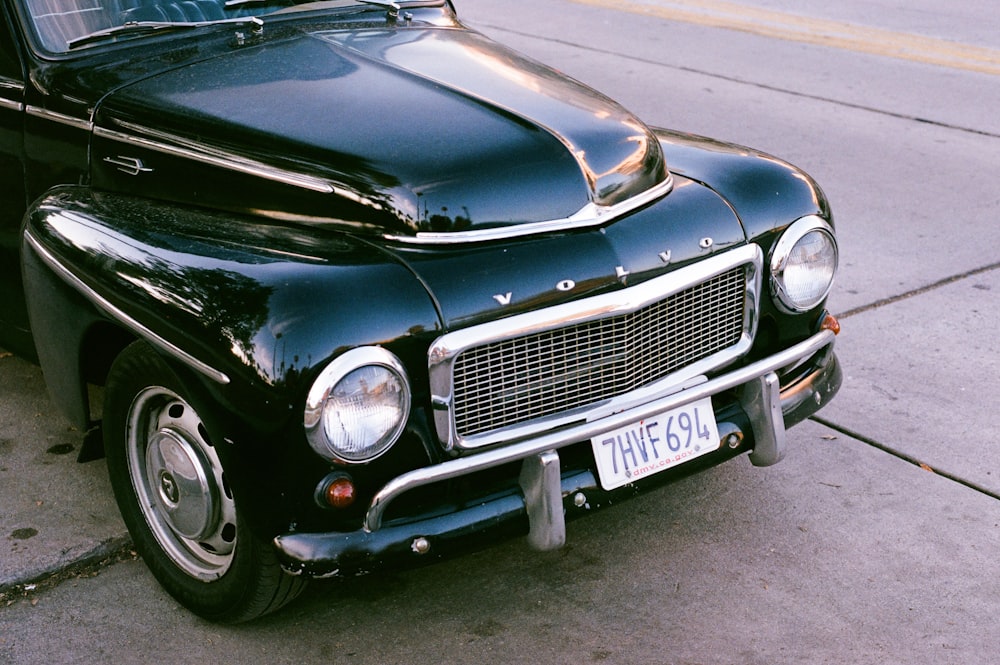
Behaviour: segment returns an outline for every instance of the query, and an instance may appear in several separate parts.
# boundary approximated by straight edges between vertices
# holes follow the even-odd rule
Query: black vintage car
[[[781,459],[787,427],[811,415],[837,392],[842,376],[832,348],[839,324],[823,307],[839,260],[828,201],[807,174],[755,150],[648,126],[611,100],[470,30],[444,0],[0,0],[1,343],[39,361],[56,406],[78,427],[101,433],[114,493],[137,549],[164,587],[184,605],[210,619],[235,622],[275,609],[296,596],[308,577],[355,574],[386,563],[426,560],[518,533],[542,550],[563,545],[566,520],[744,452],[759,466]]]

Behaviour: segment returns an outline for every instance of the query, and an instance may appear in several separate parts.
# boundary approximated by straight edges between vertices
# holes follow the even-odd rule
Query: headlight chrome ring
[[[773,248],[770,264],[770,283],[772,295],[777,306],[786,313],[801,313],[814,308],[826,298],[832,286],[838,263],[838,250],[833,229],[827,221],[818,216],[811,215],[797,220],[786,229]]]
[[[411,400],[409,380],[402,362],[392,353],[381,347],[357,347],[339,356],[323,369],[311,388],[307,397],[303,420],[307,439],[311,447],[325,459],[348,464],[367,463],[385,453],[398,440],[404,429],[409,415]]]

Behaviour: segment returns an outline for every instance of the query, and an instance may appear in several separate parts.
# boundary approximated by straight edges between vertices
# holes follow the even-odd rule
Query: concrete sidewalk
[[[52,406],[39,367],[0,348],[0,487],[0,535],[3,551],[0,561],[0,591],[39,580],[67,568],[98,561],[126,548],[130,542],[114,501],[104,460],[77,463],[84,433],[70,426]]]

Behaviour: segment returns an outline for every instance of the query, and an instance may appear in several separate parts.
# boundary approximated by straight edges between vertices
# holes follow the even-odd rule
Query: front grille
[[[455,434],[465,438],[571,410],[625,394],[664,378],[680,369],[739,344],[747,330],[748,281],[752,265],[740,265],[631,312],[493,342],[465,349],[455,359],[453,373],[453,413]]]

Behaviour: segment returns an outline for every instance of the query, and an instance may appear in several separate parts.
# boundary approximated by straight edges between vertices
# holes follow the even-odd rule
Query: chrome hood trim
[[[432,232],[418,232],[413,236],[384,234],[385,239],[412,244],[435,245],[443,245],[494,241],[548,232],[557,232],[592,227],[608,223],[666,195],[673,189],[674,181],[672,175],[668,173],[665,180],[653,187],[625,201],[609,206],[603,206],[593,203],[589,203],[576,213],[567,218],[530,223],[513,226],[467,231],[436,233]]]
[[[325,194],[337,193],[345,197],[344,192],[337,189],[331,181],[307,174],[283,170],[263,162],[250,159],[203,144],[197,144],[182,137],[135,124],[116,120],[116,124],[130,133],[97,127],[93,130],[96,136],[126,144],[188,159],[242,173]],[[143,134],[158,137],[154,139],[145,138],[139,134]]]

